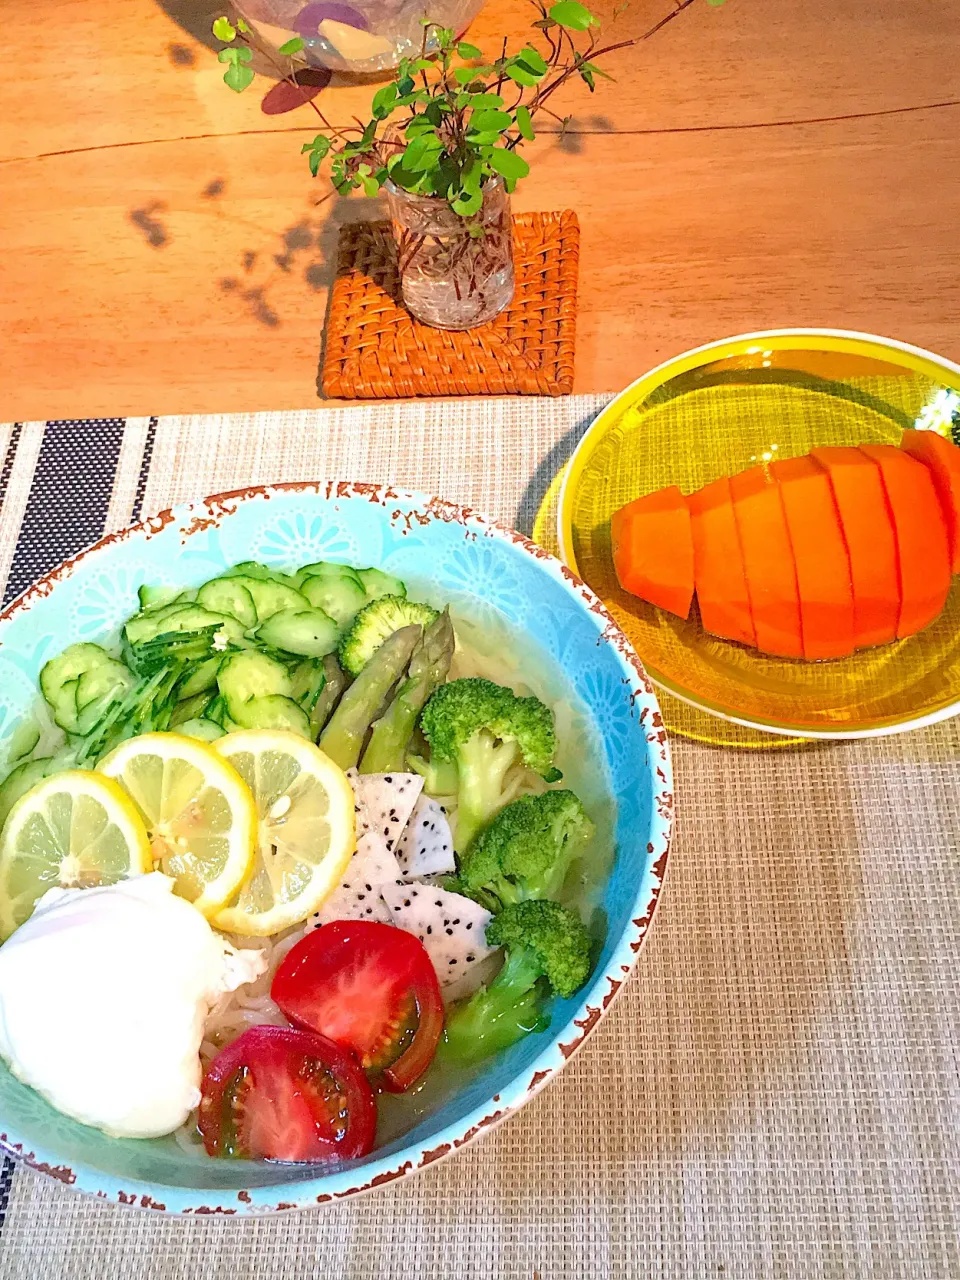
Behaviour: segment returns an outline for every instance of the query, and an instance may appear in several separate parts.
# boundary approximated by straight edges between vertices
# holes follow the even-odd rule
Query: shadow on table
[[[159,7],[190,36],[210,49],[217,49],[222,46],[214,37],[211,30],[214,19],[225,11],[223,0],[157,0]],[[194,52],[187,45],[173,44],[169,50],[174,65],[193,66],[195,61]]]
[[[284,307],[309,305],[313,296],[329,288],[336,274],[340,228],[350,222],[384,216],[378,201],[361,199],[346,200],[335,197],[330,203],[324,203],[325,217],[318,212],[315,204],[280,233],[272,234],[265,228],[262,240],[241,252],[234,266],[215,282],[219,292],[241,301],[256,321],[268,328],[278,328],[291,318]],[[295,285],[296,299],[291,299],[290,290],[280,286]],[[282,290],[286,302],[278,300]],[[306,288],[296,287],[297,280]]]

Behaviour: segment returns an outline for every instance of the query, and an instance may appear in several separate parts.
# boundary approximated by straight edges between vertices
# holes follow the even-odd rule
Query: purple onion
[[[366,17],[350,5],[333,0],[317,0],[317,2],[307,4],[297,16],[294,22],[294,29],[305,38],[317,39],[319,24],[326,19],[330,19],[363,31],[369,31],[369,23]]]

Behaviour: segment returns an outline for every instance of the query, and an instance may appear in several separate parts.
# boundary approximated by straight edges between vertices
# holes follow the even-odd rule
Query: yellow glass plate
[[[601,597],[634,644],[653,680],[678,700],[729,723],[710,722],[695,713],[677,716],[677,730],[718,743],[746,746],[772,744],[769,733],[802,738],[846,738],[895,732],[929,723],[960,711],[960,587],[955,583],[940,619],[916,636],[841,659],[819,662],[776,658],[705,633],[695,607],[685,622],[620,590],[612,565],[609,524],[613,511],[634,498],[673,484],[688,494],[722,475],[731,475],[763,460],[803,455],[816,447],[870,442],[898,444],[903,429],[921,425],[949,434],[951,419],[960,419],[960,367],[922,350],[873,336],[826,330],[780,330],[721,341],[680,356],[633,383],[603,411],[580,442],[559,488],[557,530],[560,555]]]

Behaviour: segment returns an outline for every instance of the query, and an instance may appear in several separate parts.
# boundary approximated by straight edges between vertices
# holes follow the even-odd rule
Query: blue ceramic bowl
[[[673,793],[667,744],[654,692],[634,651],[593,593],[556,560],[521,536],[454,504],[373,485],[325,482],[249,489],[182,506],[105,539],[38,582],[0,616],[0,745],[33,703],[42,663],[70,642],[109,637],[136,607],[139,584],[196,585],[245,558],[286,567],[324,558],[381,567],[408,580],[423,595],[450,602],[455,615],[471,621],[504,653],[529,650],[537,654],[537,673],[549,682],[592,745],[615,833],[615,854],[609,874],[598,888],[597,910],[606,922],[604,940],[589,987],[570,1000],[555,1000],[549,1027],[495,1058],[405,1133],[360,1161],[327,1168],[213,1160],[184,1151],[172,1138],[144,1141],[113,1139],[64,1117],[0,1066],[0,1148],[44,1173],[103,1199],[174,1213],[261,1213],[321,1204],[404,1177],[454,1152],[520,1107],[561,1068],[597,1023],[633,966],[651,921],[665,869],[672,825]]]

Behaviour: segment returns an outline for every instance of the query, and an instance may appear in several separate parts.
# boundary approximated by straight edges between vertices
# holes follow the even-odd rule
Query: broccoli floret
[[[493,911],[512,903],[534,898],[552,898],[559,892],[575,851],[592,836],[593,828],[578,797],[570,790],[555,790],[536,796],[524,796],[507,806],[460,858],[459,877],[462,891]]]
[[[424,778],[424,791],[431,797],[449,797],[455,794],[457,789],[457,770],[456,763],[451,761],[427,760],[417,755],[408,755],[406,761],[408,768]]]
[[[455,1006],[448,1016],[444,1036],[444,1057],[464,1063],[475,1062],[511,1045],[531,1031],[543,1029],[548,1022],[542,1007],[549,987],[564,997],[573,995],[585,981],[589,972],[589,936],[578,916],[554,901],[530,900],[506,906],[487,926],[486,937],[489,944],[506,947],[506,961],[495,979],[464,1002]]]
[[[507,802],[503,785],[509,768],[519,760],[551,782],[561,777],[553,767],[556,739],[552,712],[535,697],[518,697],[512,690],[482,678],[462,678],[443,685],[431,696],[421,716],[421,729],[431,748],[431,762],[455,762],[458,776],[457,795],[456,844],[459,852],[466,849],[477,834]]]
[[[426,630],[440,615],[430,606],[398,596],[387,595],[373,600],[360,610],[340,640],[338,651],[340,664],[349,675],[357,677],[378,649],[392,633],[411,625],[419,625]]]

